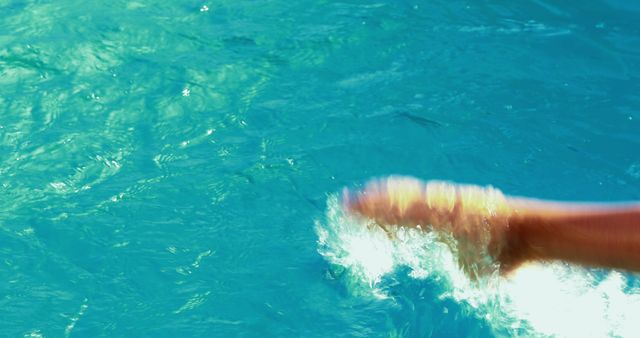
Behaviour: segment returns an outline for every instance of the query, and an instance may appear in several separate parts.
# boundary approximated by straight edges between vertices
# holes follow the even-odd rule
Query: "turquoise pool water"
[[[634,317],[640,310],[640,287],[635,276],[609,271],[592,271],[557,265],[524,272],[520,280],[485,289],[471,287],[448,262],[448,253],[427,237],[408,232],[399,243],[349,223],[341,213],[335,195],[344,186],[357,186],[371,177],[395,174],[495,185],[507,193],[565,200],[640,200],[640,6],[630,1],[447,1],[114,1],[104,2],[0,0],[0,336],[59,337],[131,336],[222,337],[425,337],[531,335],[630,335],[639,329]]]

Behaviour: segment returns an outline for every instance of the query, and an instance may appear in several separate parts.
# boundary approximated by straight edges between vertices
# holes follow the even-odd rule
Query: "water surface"
[[[455,292],[479,292],[465,284],[434,241],[422,237],[395,245],[347,224],[334,201],[336,191],[377,176],[397,174],[494,185],[511,194],[573,200],[640,200],[640,44],[639,5],[617,0],[570,4],[560,1],[214,1],[117,1],[103,2],[0,0],[0,336],[180,336],[431,337],[549,334],[581,334],[583,326],[595,334],[621,335],[638,330],[631,317],[616,316],[623,312],[638,313],[636,277],[609,271],[575,271],[561,265],[559,274],[537,271],[550,282],[530,285],[530,294],[553,296],[553,287],[591,291],[594,301],[581,297],[566,298],[571,307],[528,314],[536,305],[513,299],[524,292],[498,289],[498,296],[512,297],[490,309],[492,302]],[[543,320],[560,318],[580,308],[581,328]],[[355,238],[365,245],[380,244],[375,255],[345,245],[344,238]],[[354,254],[354,259],[335,261],[331,255]],[[608,290],[594,292],[603,281],[613,281]]]

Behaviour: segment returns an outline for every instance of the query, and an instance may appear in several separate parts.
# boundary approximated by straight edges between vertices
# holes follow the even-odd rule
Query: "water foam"
[[[507,278],[496,275],[486,276],[477,281],[470,281],[459,267],[456,258],[447,245],[439,242],[434,234],[419,230],[393,227],[385,230],[373,223],[343,213],[337,194],[328,197],[326,218],[316,222],[316,232],[318,236],[318,251],[330,264],[344,269],[349,290],[357,295],[369,294],[379,298],[391,298],[380,285],[384,277],[398,272],[400,267],[408,267],[410,278],[439,280],[442,285],[441,299],[450,298],[468,309],[479,318],[488,322],[497,335],[524,336],[595,337],[615,336],[630,337],[640,331],[640,286],[635,278],[614,271],[598,272],[561,263],[545,264],[531,264],[520,268]]]

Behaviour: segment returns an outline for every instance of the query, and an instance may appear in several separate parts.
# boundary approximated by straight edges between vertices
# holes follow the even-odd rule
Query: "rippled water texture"
[[[640,200],[640,43],[639,6],[624,0],[578,2],[546,1],[385,1],[243,1],[189,2],[116,1],[104,2],[0,0],[0,336],[243,336],[247,337],[458,336],[496,336],[508,334],[623,335],[639,330],[627,313],[638,313],[638,278],[622,273],[553,265],[523,272],[542,281],[528,284],[501,281],[480,291],[469,286],[448,262],[450,254],[428,238],[407,232],[405,241],[396,243],[341,216],[334,193],[378,175],[398,174],[494,185],[509,194],[576,200]],[[535,299],[567,299],[548,307]]]

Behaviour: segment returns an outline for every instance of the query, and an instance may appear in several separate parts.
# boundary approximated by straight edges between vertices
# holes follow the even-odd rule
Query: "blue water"
[[[476,303],[454,290],[472,290],[454,283],[443,267],[420,270],[420,262],[439,265],[435,249],[401,258],[375,234],[350,234],[335,204],[335,194],[344,186],[358,186],[370,177],[401,174],[495,186],[506,193],[564,200],[640,200],[640,5],[630,1],[0,1],[0,337],[492,337],[492,336],[551,334],[556,327],[552,322],[543,328],[508,305],[518,301]],[[552,291],[549,285],[570,285],[572,276],[594,277],[585,290],[594,290],[602,280],[619,282],[593,299],[605,298],[612,301],[602,308],[594,307],[577,326],[565,328],[565,334],[604,320],[604,332],[615,336],[633,332],[632,317],[625,319],[619,313],[640,308],[635,276],[606,271],[572,271],[562,267],[569,284],[532,284],[529,293],[543,296]],[[331,259],[350,252],[343,235],[378,243],[389,250],[378,251],[372,266],[393,267],[392,270],[361,270],[367,258]],[[551,306],[544,312],[556,319],[567,313]],[[571,299],[582,313],[590,308],[577,296]],[[421,249],[434,243],[416,241]]]

